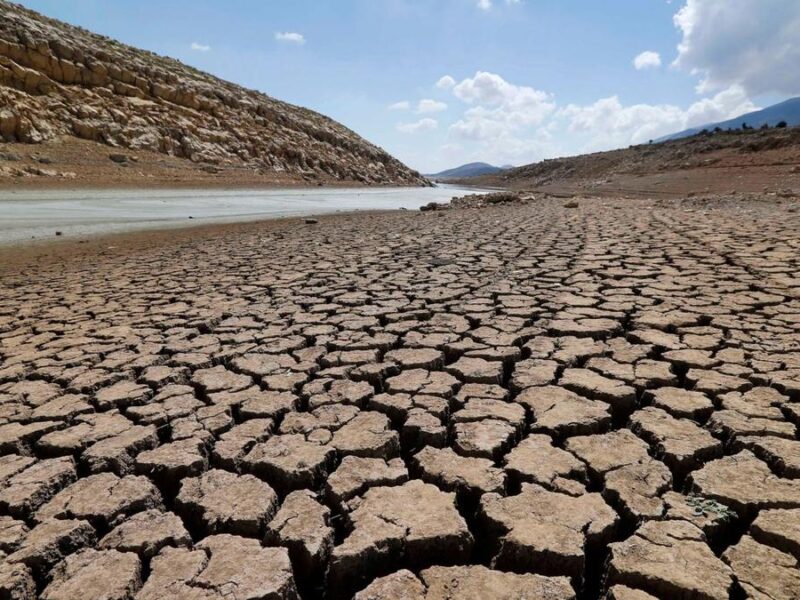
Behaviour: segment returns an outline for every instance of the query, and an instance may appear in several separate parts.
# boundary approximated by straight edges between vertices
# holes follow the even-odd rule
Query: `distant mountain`
[[[751,112],[729,120],[705,125],[689,129],[657,139],[656,141],[664,141],[686,137],[697,134],[704,129],[712,130],[718,127],[725,130],[730,129],[740,129],[745,122],[749,127],[758,128],[765,124],[772,127],[784,120],[788,126],[800,125],[800,97],[796,97],[757,111]]]
[[[464,178],[495,174],[507,169],[504,167],[498,167],[482,162],[474,162],[427,176],[437,179],[453,179]]]

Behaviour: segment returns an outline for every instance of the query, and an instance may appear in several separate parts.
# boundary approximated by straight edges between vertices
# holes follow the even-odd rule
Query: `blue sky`
[[[425,0],[22,0],[25,5],[47,15],[180,60],[221,77],[329,115],[424,173],[471,161],[523,164],[544,158],[628,145],[713,120],[719,120],[800,93],[796,64],[800,56],[800,2],[792,0]]]

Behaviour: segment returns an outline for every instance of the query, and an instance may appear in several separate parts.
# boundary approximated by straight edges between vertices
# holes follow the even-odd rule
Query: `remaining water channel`
[[[59,230],[63,236],[79,236],[207,223],[241,221],[359,210],[416,209],[431,201],[448,201],[452,196],[479,191],[473,188],[440,185],[432,188],[333,188],[253,190],[241,189],[152,190],[148,189],[111,190],[40,190],[0,191],[0,244],[16,243],[32,239],[53,238]]]

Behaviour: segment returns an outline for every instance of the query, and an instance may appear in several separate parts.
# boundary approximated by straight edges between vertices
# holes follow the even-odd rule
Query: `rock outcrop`
[[[206,74],[173,59],[155,55],[46,17],[15,4],[0,0],[0,141],[36,144],[57,138],[78,138],[132,151],[149,151],[187,159],[211,170],[234,166],[321,182],[349,181],[370,184],[425,185],[426,179],[342,125],[318,113],[286,103]]]

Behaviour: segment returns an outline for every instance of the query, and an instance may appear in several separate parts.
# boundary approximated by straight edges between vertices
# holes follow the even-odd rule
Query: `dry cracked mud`
[[[211,229],[158,246],[108,247],[96,254],[5,264],[0,277],[0,598],[97,598],[472,599],[595,598],[787,599],[800,597],[800,214],[777,201],[659,202],[585,199],[568,209],[559,201],[474,210],[329,216],[312,225],[294,220]]]

